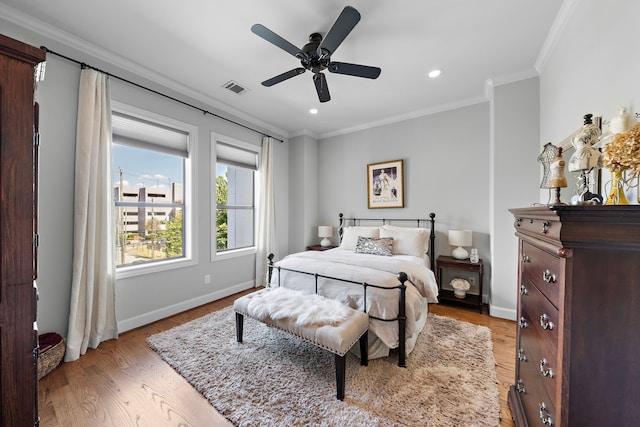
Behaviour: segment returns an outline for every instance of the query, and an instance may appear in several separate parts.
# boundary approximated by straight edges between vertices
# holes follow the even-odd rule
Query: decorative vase
[[[636,122],[635,115],[627,111],[626,107],[620,107],[617,115],[612,118],[609,124],[609,131],[614,134],[621,133],[631,128]]]
[[[622,171],[611,171],[611,188],[607,197],[606,205],[628,205],[629,203],[625,195],[624,188],[624,180]]]

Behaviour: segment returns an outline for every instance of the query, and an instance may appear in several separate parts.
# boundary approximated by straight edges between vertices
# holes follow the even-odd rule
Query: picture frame
[[[404,184],[403,159],[397,160],[368,164],[367,169],[368,208],[404,208]]]

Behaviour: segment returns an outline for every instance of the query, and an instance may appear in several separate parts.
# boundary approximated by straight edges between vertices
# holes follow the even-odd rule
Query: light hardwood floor
[[[194,426],[210,427],[230,425],[200,394],[148,347],[145,340],[149,336],[202,316],[231,304],[238,294],[194,309],[122,334],[118,340],[107,341],[74,362],[63,363],[39,382],[40,426],[80,427],[111,426],[117,427],[140,426],[158,427],[167,426]],[[441,304],[430,306],[430,312],[489,327],[492,331],[494,352],[501,405],[501,426],[514,426],[507,401],[508,386],[514,381],[515,351],[515,322],[494,318],[469,308]]]

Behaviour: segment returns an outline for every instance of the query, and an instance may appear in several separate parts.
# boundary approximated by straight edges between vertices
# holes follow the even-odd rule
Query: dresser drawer
[[[536,381],[542,384],[548,395],[553,399],[556,395],[557,385],[558,381],[557,376],[558,372],[556,368],[557,362],[557,354],[548,348],[540,345],[543,339],[535,328],[530,325],[520,329],[520,342],[518,350],[518,362],[520,366],[520,371],[534,371],[537,373],[531,377],[528,382]]]
[[[524,218],[516,217],[516,230],[544,240],[552,239],[555,240],[559,240],[561,225],[561,223],[557,221],[551,221],[547,219],[535,218]]]
[[[523,241],[522,243],[521,258],[522,274],[527,276],[551,302],[555,307],[559,307],[559,287],[564,284],[564,260]]]
[[[521,303],[520,310],[520,324],[526,321],[527,327],[521,327],[521,330],[529,329],[534,330],[539,338],[538,344],[544,353],[551,355],[556,358],[558,346],[559,312],[528,279],[523,279],[520,298]]]
[[[519,394],[528,422],[528,426],[543,426],[542,417],[549,417],[553,425],[559,424],[559,414],[556,414],[555,405],[554,401],[548,393],[543,384],[539,379],[538,367],[531,363],[522,363],[520,366],[520,377],[518,383],[521,392]]]

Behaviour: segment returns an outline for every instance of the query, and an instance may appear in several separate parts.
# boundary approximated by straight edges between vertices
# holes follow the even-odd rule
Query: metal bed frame
[[[365,305],[363,311],[367,313],[366,301],[367,293],[367,288],[373,288],[385,290],[399,290],[399,307],[398,316],[394,318],[388,319],[381,318],[369,315],[370,318],[386,322],[398,321],[399,340],[398,351],[398,365],[401,367],[406,367],[406,287],[405,282],[409,281],[406,273],[400,271],[397,275],[399,285],[392,287],[385,287],[365,282],[358,282],[337,277],[308,272],[276,266],[274,264],[274,254],[269,254],[268,259],[268,286],[272,286],[271,281],[274,268],[278,270],[278,281],[277,286],[280,286],[281,271],[287,271],[300,274],[310,275],[315,277],[315,293],[318,293],[318,279],[321,278],[329,279],[362,286],[363,290]],[[429,223],[430,230],[429,243],[429,249],[428,253],[430,262],[430,268],[433,269],[435,265],[435,213],[429,213],[429,219],[409,219],[399,218],[391,219],[369,218],[346,218],[341,212],[339,215],[339,237],[341,242],[345,226],[355,226],[360,225],[362,221],[371,222],[382,222],[382,225],[405,221],[415,222],[419,228],[424,224]]]

